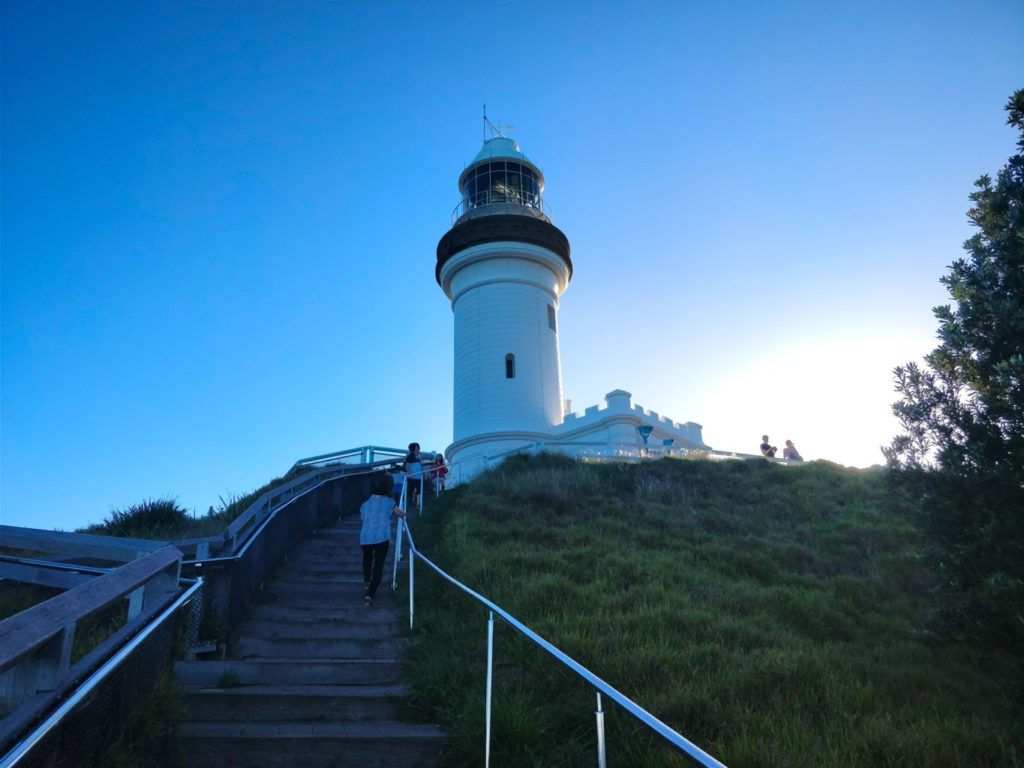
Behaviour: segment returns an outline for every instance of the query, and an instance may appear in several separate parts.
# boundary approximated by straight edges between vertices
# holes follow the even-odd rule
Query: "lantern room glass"
[[[540,210],[540,182],[538,174],[531,168],[518,162],[499,160],[495,160],[478,166],[469,172],[463,182],[462,192],[465,211],[493,204],[508,204],[528,206]]]

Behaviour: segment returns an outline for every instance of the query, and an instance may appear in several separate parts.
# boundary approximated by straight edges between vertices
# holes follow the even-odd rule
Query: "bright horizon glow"
[[[283,473],[299,458],[369,444],[444,450],[452,432],[452,314],[433,276],[437,240],[449,229],[459,174],[481,148],[481,103],[493,120],[520,126],[511,135],[546,176],[544,198],[571,244],[574,275],[558,309],[564,395],[579,413],[621,387],[635,403],[676,421],[702,423],[704,440],[715,449],[753,454],[764,432],[779,446],[791,438],[805,457],[864,467],[882,462],[880,450],[896,433],[892,367],[920,358],[936,345],[933,307],[949,300],[939,280],[973,231],[965,218],[975,178],[998,171],[1015,148],[1003,108],[1024,70],[1024,6],[995,0],[967,8],[894,3],[881,7],[745,3],[719,8],[664,2],[579,9],[527,2],[508,8],[457,2],[438,8],[390,1],[361,6],[313,2],[281,6],[2,4],[2,90],[0,522],[72,530],[147,498],[171,497],[200,514]]]

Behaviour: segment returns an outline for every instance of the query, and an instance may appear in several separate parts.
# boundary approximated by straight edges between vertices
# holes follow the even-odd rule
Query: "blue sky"
[[[762,433],[795,441],[805,455],[863,467],[882,460],[878,448],[895,434],[891,369],[935,346],[932,307],[946,300],[939,280],[971,232],[964,215],[974,179],[999,168],[1015,147],[1002,108],[1024,72],[1024,8],[1019,2],[577,3],[54,3],[13,0],[2,5],[2,294],[0,514],[4,523],[70,529],[146,498],[171,497],[198,513],[281,474],[300,457],[371,443],[443,449],[451,439],[451,311],[433,276],[434,247],[451,223],[458,174],[480,146],[482,103],[547,175],[546,199],[571,242],[575,274],[559,310],[564,393],[580,411],[617,387],[664,416],[703,423],[705,441],[718,449],[754,451]]]

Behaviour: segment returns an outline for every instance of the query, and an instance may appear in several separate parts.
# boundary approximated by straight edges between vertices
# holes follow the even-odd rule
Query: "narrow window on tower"
[[[512,353],[505,355],[505,374],[507,379],[515,379],[515,357]]]
[[[556,314],[554,308],[551,304],[547,304],[547,310],[548,324],[550,329],[557,332],[556,323]]]

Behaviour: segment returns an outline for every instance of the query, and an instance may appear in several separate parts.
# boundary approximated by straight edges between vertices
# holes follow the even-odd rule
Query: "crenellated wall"
[[[678,448],[708,449],[702,438],[702,425],[692,422],[678,423],[651,410],[631,403],[631,393],[621,390],[615,390],[605,395],[605,406],[594,405],[587,408],[581,413],[568,413],[553,433],[555,440],[576,439],[587,441],[603,438],[613,445],[643,445],[637,427],[647,425],[653,428],[647,444],[652,446],[663,445],[663,441],[671,439]]]

